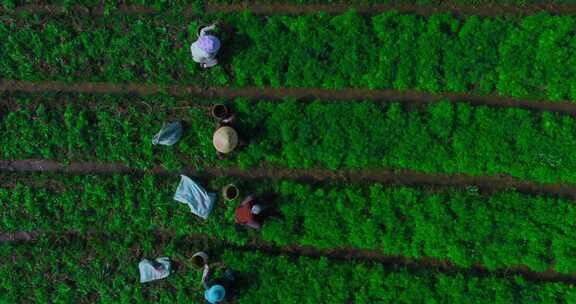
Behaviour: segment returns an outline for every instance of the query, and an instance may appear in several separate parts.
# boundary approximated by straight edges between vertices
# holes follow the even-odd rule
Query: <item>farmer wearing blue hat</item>
[[[207,290],[205,292],[205,298],[208,303],[213,304],[219,303],[225,300],[226,293],[224,288],[222,285],[216,284],[211,287]]]
[[[202,28],[200,31],[198,39],[192,43],[191,48],[192,57],[195,62],[199,63],[202,68],[209,68],[214,66],[218,64],[216,57],[221,45],[219,38],[213,35],[206,34],[207,32],[212,31],[216,28],[216,23],[209,26]]]
[[[229,300],[233,298],[233,288],[236,280],[234,272],[232,269],[228,268],[225,270],[223,278],[208,282],[211,271],[209,266],[205,265],[203,274],[202,279],[202,283],[205,289],[204,296],[206,303],[213,304],[221,303],[226,300]]]

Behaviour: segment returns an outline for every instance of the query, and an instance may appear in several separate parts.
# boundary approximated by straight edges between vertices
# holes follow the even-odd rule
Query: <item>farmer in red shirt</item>
[[[237,224],[245,225],[252,228],[257,229],[261,229],[261,223],[255,219],[255,216],[259,214],[263,211],[263,207],[259,204],[255,204],[254,197],[255,196],[251,195],[245,198],[245,199],[235,211],[235,218]]]

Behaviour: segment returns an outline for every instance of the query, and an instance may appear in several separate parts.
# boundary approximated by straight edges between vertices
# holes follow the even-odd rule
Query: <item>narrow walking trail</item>
[[[410,13],[422,15],[429,15],[439,13],[451,13],[461,15],[474,15],[490,17],[505,16],[530,15],[537,14],[545,11],[552,14],[565,15],[576,15],[576,5],[567,3],[555,3],[551,1],[539,3],[528,3],[520,5],[501,3],[457,4],[451,1],[444,1],[434,4],[417,4],[400,1],[392,1],[385,3],[346,3],[312,4],[251,2],[247,3],[224,3],[216,1],[206,1],[204,7],[195,9],[189,6],[181,10],[180,13],[189,16],[204,13],[212,14],[223,13],[235,13],[247,11],[257,15],[297,15],[314,14],[321,11],[331,14],[340,14],[353,9],[360,13],[369,15],[376,14],[391,10],[395,10],[404,13]],[[103,4],[90,6],[80,5],[72,5],[67,8],[61,5],[39,4],[24,4],[18,6],[11,12],[0,5],[0,13],[5,14],[12,12],[19,13],[54,14],[63,14],[67,12],[103,15],[105,11]],[[169,12],[169,9],[164,11],[141,5],[119,5],[110,13],[127,14],[157,14]]]
[[[130,83],[122,84],[83,82],[68,83],[56,81],[48,81],[36,82],[13,80],[0,80],[0,91],[13,92],[67,92],[72,93],[117,94],[121,93],[143,95],[152,95],[167,91],[171,95],[177,96],[194,95],[198,97],[212,99],[221,98],[232,99],[239,97],[268,100],[282,100],[287,97],[301,100],[346,101],[360,100],[381,101],[392,101],[427,104],[441,101],[460,102],[467,102],[473,105],[482,105],[509,108],[521,108],[531,110],[556,112],[576,116],[576,102],[566,101],[553,102],[541,100],[525,100],[495,95],[480,95],[461,93],[449,93],[435,94],[413,91],[383,90],[372,90],[365,88],[333,89],[305,88],[269,88],[248,87],[242,88],[220,87],[201,88],[203,87],[181,85],[167,86],[152,84],[144,84]]]
[[[167,241],[174,241],[179,252],[183,255],[191,255],[200,247],[205,248],[209,251],[217,254],[224,249],[248,252],[258,251],[273,256],[286,255],[298,257],[305,257],[317,259],[326,258],[334,261],[378,263],[383,265],[394,271],[400,267],[415,271],[431,271],[449,274],[463,274],[478,277],[492,276],[501,277],[519,276],[531,281],[549,282],[576,283],[576,273],[558,273],[551,269],[543,272],[530,271],[526,266],[519,266],[505,269],[491,270],[481,265],[474,265],[467,269],[456,266],[447,261],[426,257],[418,259],[413,259],[400,256],[393,256],[385,255],[378,251],[352,248],[317,248],[310,246],[299,246],[295,245],[283,246],[278,246],[262,240],[252,239],[247,245],[239,245],[204,234],[190,235],[176,240],[174,231],[163,230],[154,232],[155,243],[162,248]],[[108,240],[114,237],[100,232],[91,231],[84,235],[74,231],[55,233],[36,231],[29,232],[0,233],[0,244],[7,243],[35,242],[41,239],[58,240],[58,244],[65,246],[67,242],[90,240],[92,242],[97,239]]]
[[[232,4],[222,3],[206,3],[206,11],[209,13],[228,13],[246,11],[246,10],[258,15],[274,15],[283,14],[294,15],[313,14],[321,11],[333,14],[339,14],[347,11],[353,9],[363,14],[377,14],[385,11],[394,10],[404,13],[412,13],[422,15],[429,15],[447,12],[460,15],[475,15],[491,17],[502,16],[531,15],[546,11],[553,14],[566,15],[576,15],[576,5],[570,4],[557,4],[553,3],[529,4],[520,5],[497,3],[473,4],[456,4],[446,0],[436,4],[417,4],[401,2],[397,3],[391,2],[392,3],[358,4],[337,3],[323,4],[312,4],[278,3],[236,3]]]
[[[81,174],[142,174],[147,173],[163,175],[180,173],[199,178],[211,178],[227,176],[245,179],[289,179],[306,182],[318,182],[333,181],[347,183],[377,182],[392,185],[441,187],[445,186],[489,193],[511,189],[515,189],[522,193],[537,195],[549,195],[568,198],[576,200],[576,185],[556,184],[542,184],[520,180],[507,176],[480,176],[437,174],[431,174],[406,170],[398,171],[393,171],[377,169],[349,170],[334,171],[316,168],[311,170],[282,168],[264,165],[254,168],[243,170],[237,167],[206,167],[201,169],[187,168],[179,172],[172,172],[160,167],[155,168],[149,171],[134,169],[119,163],[91,162],[73,162],[69,164],[61,164],[52,160],[30,160],[0,161],[0,172],[33,172]]]
[[[17,242],[36,241],[40,236],[41,238],[42,233],[38,231],[32,231],[28,232],[20,231],[18,232],[0,232],[0,244],[4,243],[13,242]]]

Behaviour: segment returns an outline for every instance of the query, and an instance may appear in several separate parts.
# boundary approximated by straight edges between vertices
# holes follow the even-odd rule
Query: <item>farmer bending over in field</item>
[[[254,195],[249,195],[251,196],[246,197],[239,207],[236,208],[235,213],[235,219],[237,224],[244,225],[256,229],[261,229],[261,224],[256,218],[256,216],[260,215],[264,208],[261,204],[257,204],[254,199]]]
[[[213,144],[217,152],[218,158],[221,159],[227,154],[231,153],[237,147],[239,143],[239,139],[238,134],[235,129],[228,126],[222,126],[215,131],[213,135]]]
[[[216,27],[216,23],[209,26],[202,28],[200,31],[198,39],[191,45],[191,51],[193,59],[195,62],[199,63],[202,68],[209,68],[214,66],[218,64],[216,57],[221,45],[219,38],[215,36],[207,34],[208,31],[213,31]]]
[[[238,135],[238,132],[232,127],[236,121],[236,113],[228,113],[220,118],[216,118],[220,120],[213,135],[213,144],[216,150],[218,158],[222,159],[228,154],[234,151],[237,147],[241,147],[246,145],[246,141]]]
[[[236,277],[234,272],[231,268],[226,268],[223,278],[217,279],[209,282],[209,278],[211,274],[210,266],[206,265],[203,272],[202,281],[203,286],[205,290],[204,296],[207,303],[211,304],[222,303],[227,300],[233,300],[235,295],[234,290],[236,283]]]

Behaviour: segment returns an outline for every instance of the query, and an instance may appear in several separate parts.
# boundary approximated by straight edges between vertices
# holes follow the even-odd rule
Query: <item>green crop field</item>
[[[151,1],[147,0],[7,1],[0,2],[0,273],[0,303],[205,303],[202,272],[192,266],[192,254],[207,251],[214,278],[225,276],[224,267],[235,269],[237,281],[228,303],[576,303],[576,60],[576,2],[572,0],[413,0]],[[219,121],[210,113],[214,104],[223,104],[238,118],[234,125],[245,145],[222,160],[211,142]],[[192,60],[190,49],[199,27],[219,20],[217,34],[222,40],[218,66],[205,70]],[[181,175],[188,175],[217,198],[207,220],[192,214],[189,207],[173,200]],[[249,193],[270,207],[260,230],[236,224],[236,209]],[[168,256],[174,266],[166,279],[140,284],[138,262]],[[153,146],[152,139],[164,124],[178,120],[184,127],[183,137],[174,146]],[[226,201],[222,188],[233,183],[241,195]]]
[[[553,101],[576,99],[573,29],[576,25],[575,18],[542,14],[515,19],[470,17],[462,18],[446,14],[434,14],[428,17],[388,12],[369,17],[350,12],[339,16],[323,14],[308,16],[271,16],[264,19],[248,14],[225,15],[220,18],[237,32],[223,34],[226,45],[222,55],[228,63],[204,73],[190,60],[188,41],[192,40],[198,25],[206,20],[192,20],[188,17],[117,15],[95,19],[65,15],[47,21],[39,16],[16,16],[0,25],[0,35],[5,38],[0,55],[0,76],[7,79],[76,81],[147,82],[166,84],[188,83],[219,86],[254,86],[322,88],[339,88],[362,87],[385,89],[414,90],[434,93],[449,92],[476,92],[480,94],[498,93],[505,96],[546,98]]]

